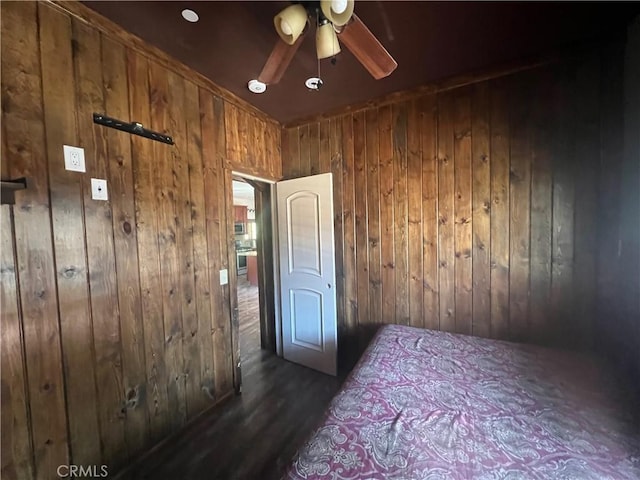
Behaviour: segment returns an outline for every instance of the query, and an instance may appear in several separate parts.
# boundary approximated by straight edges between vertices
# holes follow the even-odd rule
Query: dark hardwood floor
[[[118,478],[135,479],[161,479],[192,480],[237,479],[266,480],[280,478],[284,469],[300,445],[319,421],[330,400],[339,388],[340,380],[289,362],[261,349],[257,313],[257,288],[239,280],[239,294],[243,388],[241,395],[233,397],[225,403],[208,411],[182,432],[149,454]]]

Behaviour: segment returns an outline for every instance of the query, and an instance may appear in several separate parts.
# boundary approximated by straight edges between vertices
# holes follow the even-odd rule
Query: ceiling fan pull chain
[[[338,43],[337,35],[334,34],[332,37],[333,45],[333,50],[334,54],[331,58],[331,64],[334,65],[335,65],[337,60],[335,51],[336,52],[338,51],[336,47],[336,43]]]
[[[320,26],[320,17],[319,10],[316,9],[316,28],[317,30]],[[317,60],[318,74],[318,78],[321,79],[320,62],[320,58],[316,55]]]

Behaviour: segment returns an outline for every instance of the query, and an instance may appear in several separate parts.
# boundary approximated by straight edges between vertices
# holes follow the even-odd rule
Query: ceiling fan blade
[[[342,30],[338,35],[340,42],[346,46],[375,79],[381,79],[386,77],[392,73],[397,67],[397,63],[384,47],[362,21],[353,13],[352,20]]]
[[[271,86],[279,82],[302,42],[303,36],[302,34],[293,45],[289,45],[279,38],[264,66],[258,78],[259,81]]]

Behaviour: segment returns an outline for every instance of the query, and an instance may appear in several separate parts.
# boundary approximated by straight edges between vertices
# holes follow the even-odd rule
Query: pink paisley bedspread
[[[331,402],[322,424],[296,455],[285,476],[289,479],[528,479],[532,478],[593,479],[640,479],[640,437],[631,412],[639,406],[622,399],[605,373],[595,362],[584,356],[545,348],[400,326],[390,325],[380,330],[341,390]]]

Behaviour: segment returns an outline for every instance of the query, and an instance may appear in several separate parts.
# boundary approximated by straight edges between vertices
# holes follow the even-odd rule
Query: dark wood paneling
[[[597,224],[595,220],[597,161],[602,153],[598,140],[600,56],[596,53],[506,76],[408,100],[404,96],[397,102],[285,129],[282,138],[302,140],[298,133],[322,129],[322,122],[339,123],[343,128],[330,130],[331,155],[343,155],[342,171],[334,170],[337,266],[344,283],[338,287],[340,337],[345,338],[360,334],[360,346],[366,343],[375,324],[404,323],[495,338],[563,345],[578,348],[587,347],[594,341],[593,298],[588,302],[590,313],[580,302],[584,295],[594,296]],[[309,168],[299,169],[301,154],[289,147],[283,157],[284,176],[293,177],[323,169],[312,158]],[[303,152],[314,151],[315,137],[303,141]],[[356,262],[352,255],[354,207]],[[359,291],[368,276],[368,294]],[[351,308],[357,313],[357,325],[353,325]],[[369,238],[366,251],[360,235]],[[351,163],[351,148],[355,153],[354,167]]]
[[[455,225],[455,170],[453,110],[454,93],[449,92],[438,95],[437,155],[438,159],[438,265],[440,317],[439,322],[439,329],[446,331],[455,332],[455,239],[454,235]]]
[[[418,327],[423,327],[423,249],[422,210],[423,180],[422,171],[423,159],[421,147],[421,123],[419,101],[413,100],[408,104],[407,129],[407,210],[408,230],[407,234],[409,289],[408,295],[409,305],[409,324]]]
[[[213,268],[209,263],[207,238],[205,177],[203,163],[203,151],[200,97],[198,87],[189,81],[185,83],[185,107],[187,135],[186,141],[189,181],[190,200],[189,211],[193,249],[194,300],[196,307],[195,321],[191,326],[192,330],[188,334],[196,339],[192,344],[193,354],[198,356],[199,372],[195,372],[194,365],[188,374],[195,374],[199,380],[190,383],[194,395],[190,397],[191,405],[189,412],[191,416],[201,411],[211,403],[211,397],[202,393],[212,389],[214,380],[213,347],[211,322],[212,318],[211,297],[215,285],[211,284],[210,272]]]
[[[421,138],[422,166],[422,217],[421,221],[422,237],[423,280],[422,284],[423,306],[423,316],[422,321],[425,328],[439,329],[440,323],[439,282],[438,240],[439,225],[438,216],[438,167],[437,144],[437,95],[429,95],[419,100],[420,106],[420,118],[419,131]],[[418,171],[411,170],[411,175],[418,175]]]
[[[393,143],[392,107],[389,105],[379,108],[378,114],[379,165],[380,213],[380,237],[381,271],[382,312],[381,321],[385,323],[395,323],[395,288],[394,233],[394,205],[393,201],[394,195]]]
[[[501,79],[490,83],[490,129],[491,133],[490,146],[491,151],[490,158],[491,226],[490,230],[491,240],[491,251],[490,255],[491,269],[491,338],[507,339],[509,331],[509,240],[510,236],[509,195],[509,171],[510,167],[509,144],[508,92],[505,80]]]
[[[597,328],[601,335],[603,341],[598,350],[616,349],[615,330],[610,330],[611,324],[609,320],[611,313],[619,308],[619,299],[618,295],[620,276],[619,267],[619,229],[623,220],[620,205],[620,185],[624,151],[624,119],[618,107],[624,102],[623,48],[613,48],[606,51],[607,55],[603,61],[601,106],[600,106],[602,123],[601,134],[601,146],[606,155],[602,155],[599,160],[599,196],[598,215],[604,228],[598,229],[598,257],[597,261],[598,275],[597,281],[598,293],[598,315]]]
[[[11,467],[27,478],[47,478],[56,466],[68,462],[67,411],[65,405],[63,371],[51,219],[43,106],[42,80],[37,11],[36,3],[17,2],[1,4],[2,34],[2,92],[3,168],[11,177],[29,177],[29,189],[17,195],[14,208],[15,264],[20,290],[17,298],[19,319],[24,338],[23,362],[28,373],[24,406],[12,403],[11,408],[19,419],[21,407],[30,413],[29,438],[11,439],[10,448],[20,448],[20,442],[31,442],[29,454],[33,462],[16,459]]]
[[[335,268],[336,274],[336,292],[340,292],[341,296],[337,297],[338,338],[339,336],[338,346],[339,356],[347,351],[344,341],[346,337],[347,330],[345,326],[345,322],[344,293],[345,289],[344,272],[344,249],[342,192],[343,176],[343,156],[342,129],[341,118],[338,117],[331,120],[330,131],[331,129],[331,142],[330,146],[331,156],[331,162],[330,166],[333,180],[334,225],[336,248],[335,252],[336,260]]]
[[[281,132],[282,130],[280,125],[272,124],[266,124],[264,134],[265,162],[273,169],[272,174],[273,178],[280,179],[282,175],[281,154]]]
[[[565,161],[552,163],[553,184],[552,225],[552,272],[551,287],[552,323],[557,337],[566,337],[568,341],[572,341],[574,337],[570,335],[569,326],[574,299],[573,259],[574,251],[575,169],[575,143],[573,139],[575,133],[572,112],[576,100],[574,87],[575,73],[566,68],[558,71],[560,79],[555,82],[553,93],[557,119],[552,140],[552,147],[556,155]]]
[[[66,11],[64,4],[12,2],[2,4],[2,174],[12,177],[28,176],[29,188],[17,195],[12,226],[8,208],[3,207],[2,296],[3,319],[2,434],[2,475],[11,478],[55,478],[58,464],[107,465],[110,474],[233,391],[231,302],[228,287],[219,286],[219,269],[229,268],[229,225],[234,224],[225,194],[225,179],[233,168],[275,179],[281,172],[281,130],[276,123],[236,103],[231,104],[204,85],[198,76],[123,43],[122,37],[105,33],[93,24]],[[121,120],[131,119],[175,137],[174,147],[93,124],[92,112],[104,112]],[[82,146],[85,150],[87,173],[67,172],[62,161],[62,144]],[[91,177],[107,179],[109,202],[91,200]]]
[[[306,176],[310,175],[311,171],[310,162],[310,147],[309,130],[309,126],[305,125],[298,128],[298,137],[300,153],[300,170],[301,176]]]
[[[531,135],[529,121],[533,105],[525,99],[531,96],[535,84],[531,81],[531,75],[517,75],[511,85],[509,108],[510,136],[509,203],[510,207],[509,272],[509,338],[520,340],[529,339],[529,286],[530,272],[529,268],[530,256],[530,191]]]
[[[531,177],[530,248],[530,325],[531,334],[536,336],[540,342],[545,342],[550,332],[550,311],[552,234],[552,177],[551,166],[553,159],[551,138],[553,126],[549,123],[546,114],[552,107],[553,100],[549,94],[553,81],[552,71],[541,71],[536,90],[539,99],[532,108],[532,131],[531,144],[532,154]]]
[[[472,295],[473,299],[472,326],[474,335],[487,337],[491,335],[491,201],[490,114],[490,106],[489,87],[486,82],[472,86],[471,101],[472,174],[472,218],[471,222],[472,230],[472,268],[473,288]]]
[[[117,286],[112,228],[112,212],[110,203],[91,201],[89,178],[83,180],[83,198],[86,230],[95,233],[86,239],[88,273],[92,286],[90,294],[92,321],[90,317],[80,318],[74,321],[73,331],[77,341],[82,338],[95,349],[102,340],[100,327],[110,323],[114,307],[110,301],[117,296]],[[78,348],[78,353],[83,354],[85,359],[78,359],[73,363],[81,366],[79,383],[84,387],[81,393],[82,405],[72,406],[73,398],[67,398],[70,405],[71,450],[80,463],[95,464],[100,462],[100,429],[98,425],[98,411],[103,411],[109,397],[98,399],[104,387],[97,388],[96,368],[91,350]],[[101,39],[99,33],[75,19],[72,24],[74,41],[77,46],[74,52],[74,65],[77,77],[76,86],[78,116],[89,118],[95,112],[105,111],[101,54]],[[87,173],[93,178],[107,178],[108,162],[106,147],[106,132],[97,126],[78,131],[78,141],[85,149],[85,153],[95,160],[87,167]],[[117,389],[113,398],[118,399]],[[102,351],[95,351],[102,356]]]
[[[369,251],[368,256],[369,284],[369,307],[370,323],[374,325],[382,323],[382,292],[381,259],[380,199],[379,154],[379,147],[377,135],[378,127],[377,110],[370,110],[365,113],[366,158],[367,172],[366,195],[367,200],[368,242]]]
[[[309,155],[309,175],[315,175],[320,173],[319,150],[320,150],[319,131],[320,124],[310,124],[309,127],[309,148],[310,146]]]
[[[227,231],[229,230],[231,219],[224,213],[229,212],[231,205],[227,205],[225,191],[225,173],[222,167],[225,149],[225,132],[227,128],[224,124],[225,103],[215,96],[213,100],[212,135],[209,139],[217,159],[216,163],[210,161],[212,168],[211,187],[214,194],[211,200],[216,202],[217,207],[211,211],[218,216],[217,223],[214,216],[213,221],[219,225],[219,232],[218,237],[220,256],[219,270],[227,269],[233,278],[235,263],[229,264]],[[231,316],[232,312],[229,300],[229,287],[220,287],[219,292],[219,311],[216,317],[216,325],[214,337],[214,347],[218,355],[216,362],[217,367],[216,378],[216,395],[220,398],[233,388],[233,376]],[[217,178],[217,188],[214,182]],[[216,247],[210,243],[210,248]]]
[[[300,165],[300,146],[298,133],[298,129],[296,128],[284,131],[282,136],[283,142],[283,171],[286,171],[285,178],[295,178],[301,176]],[[285,158],[288,163],[285,166]]]
[[[180,247],[181,233],[178,212],[179,193],[178,174],[179,165],[174,165],[173,147],[156,142],[153,146],[156,163],[154,183],[156,187],[156,210],[160,264],[161,296],[163,305],[164,355],[167,369],[166,378],[161,380],[167,386],[168,410],[173,413],[169,418],[170,428],[175,429],[186,419],[185,386],[182,369],[183,361],[182,355],[183,345],[180,269]],[[151,96],[150,112],[151,116],[151,128],[157,131],[169,131],[173,106],[169,101],[169,72],[154,63],[149,64],[149,85]]]
[[[638,392],[640,383],[640,219],[638,212],[640,198],[640,96],[637,86],[640,81],[640,20],[637,16],[628,29],[626,50],[617,46],[604,50],[601,86],[601,146],[598,209],[598,239],[597,330],[598,348],[620,367],[620,371],[630,375],[630,383]]]
[[[225,235],[224,212],[224,203],[221,204],[221,190],[223,190],[222,164],[225,146],[223,122],[224,120],[223,103],[201,88],[199,92],[203,158],[212,159],[204,165],[204,199],[208,252],[209,272],[208,277],[212,290],[210,303],[212,316],[207,326],[210,330],[213,349],[213,384],[203,384],[203,390],[209,398],[216,400],[220,398],[231,388],[230,383],[231,374],[227,359],[231,355],[230,342],[228,335],[229,325],[224,315],[223,299],[224,295],[221,288],[215,288],[219,283],[218,271],[222,268],[222,239]]]
[[[200,387],[200,362],[197,338],[198,323],[195,298],[195,280],[193,270],[193,236],[191,205],[191,194],[189,183],[190,160],[188,154],[189,145],[187,141],[185,109],[185,79],[173,73],[169,77],[169,105],[174,106],[169,124],[176,143],[172,153],[172,170],[175,188],[174,193],[177,197],[176,240],[180,254],[178,269],[182,321],[181,325],[182,349],[182,364],[180,370],[182,381],[180,387],[184,389],[186,419],[202,411],[202,403]]]
[[[65,171],[63,161],[48,161],[49,190],[59,318],[64,370],[64,386],[68,414],[69,432],[62,423],[60,430],[55,433],[57,442],[63,445],[68,442],[71,449],[82,442],[78,430],[83,428],[81,415],[85,392],[93,387],[85,376],[86,364],[92,362],[91,351],[85,347],[90,341],[91,328],[88,324],[91,314],[87,276],[87,254],[84,234],[85,228],[81,177]],[[76,145],[78,141],[76,126],[76,108],[72,54],[71,18],[40,3],[38,7],[44,124],[48,159],[58,159],[61,145]],[[119,329],[117,324],[103,323],[98,319],[93,329],[96,346],[96,371],[98,386],[103,388],[97,393],[106,396],[97,411],[101,428],[113,435],[113,444],[107,438],[104,450],[117,457],[117,447],[123,443],[121,424],[109,418],[108,405],[118,395],[119,369]],[[37,465],[37,474],[45,479],[58,465]],[[47,449],[48,438],[43,440],[42,448]]]
[[[471,131],[471,108],[470,87],[463,87],[458,91],[454,101],[454,153],[455,161],[454,202],[455,274],[455,331],[459,333],[472,334],[472,196]]]
[[[320,145],[319,150],[319,166],[318,173],[326,173],[331,171],[331,161],[330,138],[330,124],[329,120],[320,121],[319,138]],[[285,145],[285,141],[283,137],[283,149]],[[289,132],[289,130],[283,130],[283,132]],[[283,155],[283,161],[286,156]]]
[[[279,154],[280,136],[280,128],[276,123],[265,120],[231,103],[225,102],[225,117],[226,155],[224,165],[230,169],[268,179],[279,179],[281,175],[281,158]]]
[[[0,362],[2,362],[1,377],[1,415],[0,419],[1,437],[1,467],[0,474],[5,478],[33,478],[32,442],[30,418],[28,406],[27,374],[24,361],[24,339],[20,320],[19,293],[15,253],[15,241],[13,225],[13,206],[2,205],[0,212],[0,302],[2,324]]]
[[[395,322],[404,325],[409,324],[409,296],[408,261],[408,204],[407,199],[408,195],[407,184],[407,103],[393,105],[392,111],[393,119],[392,127],[393,153],[392,161],[393,167],[393,196],[389,198],[393,201],[394,215],[393,230],[394,240],[394,252],[393,252],[395,276]]]
[[[240,160],[243,156],[242,144],[244,139],[240,137],[238,108],[233,105],[228,105],[225,109],[225,120],[224,118],[225,125],[228,130],[225,130],[226,136],[226,152],[225,159],[235,159]]]
[[[113,348],[120,348],[121,378],[116,398],[110,407],[111,423],[123,425],[125,443],[119,458],[113,460],[114,468],[119,468],[131,454],[139,452],[147,442],[148,415],[145,403],[138,406],[141,389],[145,382],[145,363],[142,339],[144,334],[141,314],[140,279],[138,264],[138,247],[134,195],[134,184],[130,135],[110,129],[106,133],[108,161],[108,177],[112,211],[111,219],[115,254],[116,285],[120,320],[120,345]],[[127,55],[124,47],[103,37],[102,50],[105,109],[116,118],[126,118],[129,113],[129,99],[127,71]],[[86,203],[95,203],[86,196]],[[105,296],[107,302],[112,296]]]
[[[357,287],[357,293],[354,305],[357,314],[356,325],[366,325],[370,323],[369,304],[369,279],[368,268],[369,260],[368,243],[367,198],[361,192],[367,188],[366,140],[365,119],[364,111],[353,116],[354,179],[354,200],[356,265],[357,273],[356,277]]]
[[[357,327],[357,277],[356,258],[355,225],[354,211],[355,207],[354,148],[353,125],[351,116],[345,116],[341,118],[342,142],[342,214],[343,236],[343,272],[350,272],[352,275],[343,275],[344,289],[343,304],[345,320],[345,332],[355,332]],[[349,334],[347,348],[350,353],[357,351],[356,344],[350,343],[355,339]],[[315,129],[310,126],[310,131]]]
[[[600,145],[600,133],[599,102],[601,79],[600,81],[599,58],[590,57],[581,62],[576,73],[576,92],[578,99],[575,106],[576,130],[576,137],[585,140],[576,143],[575,150],[576,157],[575,226],[574,280],[581,299],[577,304],[574,321],[579,319],[580,329],[573,325],[571,330],[580,332],[575,341],[579,344],[586,344],[591,347],[594,340],[596,301],[596,265],[597,253],[596,248],[598,219],[597,214],[598,168]]]
[[[628,372],[634,374],[635,378],[636,391],[639,391],[640,365],[640,215],[637,215],[640,202],[640,133],[640,93],[637,86],[640,82],[640,18],[637,16],[629,26],[627,35],[628,41],[625,52],[624,88],[625,92],[624,115],[624,161],[622,170],[621,199],[621,218],[626,220],[620,226],[620,247],[619,260],[622,264],[619,282],[621,297],[620,305],[623,316],[617,318],[618,324],[614,330],[618,339],[626,338],[623,351],[618,353],[618,363]]]
[[[144,335],[143,341],[145,357],[146,377],[144,388],[140,390],[142,395],[140,408],[147,408],[149,417],[149,436],[153,439],[159,439],[163,431],[167,431],[169,418],[166,382],[166,364],[164,356],[164,335],[162,298],[158,293],[161,289],[161,281],[159,276],[160,266],[157,219],[155,214],[156,204],[156,158],[154,154],[154,144],[141,137],[135,136],[130,139],[134,179],[134,189],[137,227],[138,253],[142,316]],[[150,124],[150,98],[148,67],[148,60],[138,53],[128,52],[129,107],[131,118],[137,119],[144,124]]]

